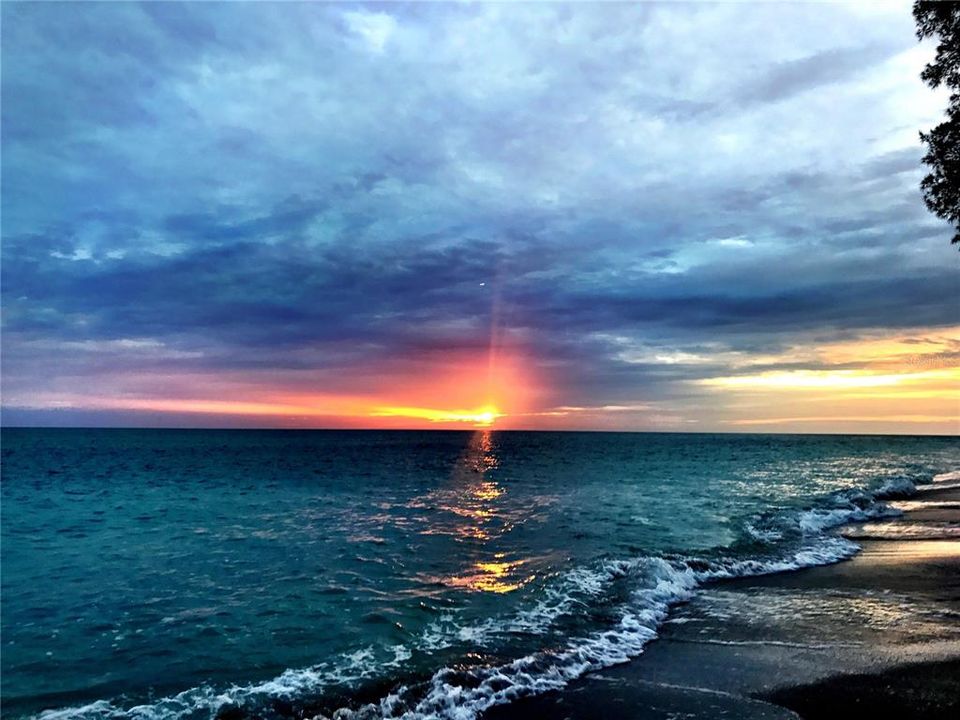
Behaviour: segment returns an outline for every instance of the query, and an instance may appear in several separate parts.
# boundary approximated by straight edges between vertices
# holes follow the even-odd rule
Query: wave
[[[960,470],[956,470],[935,475],[930,484],[917,489],[923,491],[930,491],[952,489],[956,489],[960,488]]]
[[[249,710],[270,708],[279,700],[289,701],[315,694],[327,688],[354,684],[360,681],[373,679],[385,670],[399,670],[411,656],[410,650],[400,644],[389,649],[394,656],[385,660],[378,658],[372,648],[365,648],[350,654],[341,656],[336,661],[296,670],[288,670],[277,677],[262,683],[219,689],[209,685],[202,685],[148,704],[122,708],[107,700],[102,700],[82,706],[41,712],[37,717],[44,720],[184,720],[188,718],[236,716],[243,717],[254,714]]]
[[[934,475],[932,481],[934,483],[939,483],[956,481],[960,481],[960,469]]]
[[[205,685],[145,705],[123,708],[106,701],[39,714],[40,720],[185,720],[199,717],[231,719],[290,715],[276,709],[289,703],[313,706],[316,712],[297,711],[298,716],[326,717],[324,711],[339,720],[454,718],[472,720],[488,708],[522,697],[559,689],[586,673],[623,663],[639,656],[653,639],[673,606],[690,599],[703,584],[733,578],[785,572],[843,561],[861,549],[852,539],[827,532],[845,524],[895,517],[903,513],[882,501],[916,495],[916,483],[898,477],[871,491],[849,490],[831,494],[812,507],[755,518],[745,526],[746,539],[767,549],[765,553],[746,556],[693,557],[688,555],[643,556],[601,562],[591,567],[576,567],[561,575],[537,603],[508,617],[491,618],[470,626],[459,626],[453,616],[443,616],[410,644],[388,647],[389,658],[371,647],[306,669],[290,670],[267,682],[219,689]],[[481,646],[511,632],[543,637],[561,620],[602,601],[614,583],[624,582],[630,590],[611,612],[605,630],[585,632],[513,660],[486,665],[442,667],[427,678],[408,679],[373,702],[334,708],[320,702],[325,692],[383,680],[388,672],[399,678],[414,652],[433,652],[457,641]],[[960,480],[960,471],[934,476],[934,483]]]
[[[848,489],[835,492],[823,498],[813,507],[793,512],[779,511],[767,516],[759,516],[746,524],[745,531],[753,539],[763,544],[774,544],[798,535],[802,537],[816,537],[831,529],[847,524],[899,517],[904,511],[884,502],[914,497],[919,489],[915,482],[905,478],[896,478],[887,481],[874,490]]]
[[[949,523],[926,522],[925,523],[874,524],[870,523],[856,526],[844,531],[843,535],[847,538],[857,540],[876,539],[899,540],[933,540],[960,539],[960,526]]]
[[[428,626],[421,638],[416,642],[417,648],[426,651],[435,651],[450,647],[454,641],[467,642],[482,646],[501,636],[514,634],[531,635],[541,634],[560,619],[588,606],[604,596],[609,590],[611,583],[624,575],[622,564],[613,561],[601,563],[594,567],[579,566],[564,572],[551,584],[544,588],[542,597],[531,607],[522,609],[507,617],[492,617],[476,623],[462,626],[452,614],[443,615]]]

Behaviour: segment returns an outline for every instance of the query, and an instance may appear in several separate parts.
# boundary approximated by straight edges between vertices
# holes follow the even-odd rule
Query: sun
[[[386,406],[377,408],[370,414],[375,417],[402,417],[426,420],[433,423],[469,423],[476,427],[491,427],[497,419],[505,416],[494,404],[489,404],[473,409],[455,409],[451,410],[430,408],[403,406]]]
[[[475,424],[479,427],[490,427],[502,415],[494,405],[487,405],[480,409],[480,410],[474,417]]]
[[[440,359],[445,366],[434,365],[418,370],[417,376],[406,380],[398,377],[382,390],[383,394],[366,406],[364,414],[378,426],[395,427],[436,427],[490,429],[505,424],[514,425],[514,418],[525,414],[536,384],[529,369],[519,355],[499,352],[491,359],[479,353],[444,356]]]

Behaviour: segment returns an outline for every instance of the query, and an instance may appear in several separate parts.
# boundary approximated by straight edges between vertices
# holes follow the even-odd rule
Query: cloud
[[[381,12],[351,11],[343,13],[344,21],[351,32],[360,37],[373,52],[382,53],[390,37],[396,29],[397,25],[396,19],[389,14]]]
[[[770,66],[741,88],[739,95],[741,102],[775,102],[829,84],[837,83],[869,70],[872,65],[889,57],[902,48],[875,45],[830,49],[795,60],[782,61]]]
[[[633,5],[247,5],[149,5],[3,5],[3,216],[4,390],[16,398],[98,382],[103,392],[123,393],[136,372],[188,378],[234,372],[242,392],[277,384],[358,387],[374,376],[436,370],[454,352],[482,353],[493,336],[557,382],[554,404],[597,408],[672,401],[683,407],[693,379],[726,376],[733,358],[776,350],[813,337],[852,337],[956,322],[949,299],[957,290],[945,228],[927,215],[916,187],[919,157],[915,133],[941,110],[921,82],[910,13],[870,15],[845,6]],[[705,348],[716,355],[710,362],[685,362]],[[658,417],[680,416],[665,405]]]

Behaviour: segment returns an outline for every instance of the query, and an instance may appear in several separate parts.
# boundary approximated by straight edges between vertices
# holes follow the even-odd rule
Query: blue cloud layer
[[[625,362],[624,346],[670,352],[769,353],[792,344],[848,338],[883,329],[945,326],[956,322],[957,276],[946,227],[926,214],[917,189],[921,152],[915,131],[936,119],[941,103],[916,77],[925,57],[914,41],[909,8],[782,5],[433,5],[3,3],[3,222],[4,388],[8,406],[28,404],[31,394],[128,371],[205,372],[227,369],[274,377],[285,370],[310,370],[313,384],[346,377],[359,358],[393,362],[442,348],[481,348],[488,342],[492,308],[510,337],[563,380],[570,404],[686,397],[686,381],[731,370],[717,363]]]

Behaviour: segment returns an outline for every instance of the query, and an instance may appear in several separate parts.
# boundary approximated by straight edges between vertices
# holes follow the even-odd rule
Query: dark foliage
[[[932,171],[922,180],[921,188],[928,210],[954,225],[955,233],[951,243],[960,243],[960,2],[936,2],[928,0],[917,0],[912,8],[917,27],[918,39],[936,38],[938,42],[935,60],[926,66],[920,76],[930,87],[936,88],[943,84],[951,90],[946,121],[919,136],[928,148],[923,160]]]

